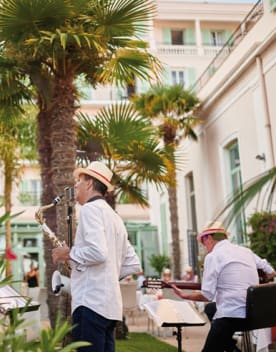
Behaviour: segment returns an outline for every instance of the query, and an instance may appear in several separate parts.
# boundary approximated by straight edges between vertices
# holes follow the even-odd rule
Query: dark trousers
[[[240,318],[220,318],[212,321],[211,323],[211,327],[207,336],[204,347],[203,346],[202,352],[216,352],[233,351],[236,341],[232,338],[233,334],[237,331],[242,331],[246,330],[246,319]]]
[[[80,347],[76,350],[79,352],[115,352],[114,329],[116,324],[116,320],[109,320],[86,307],[80,306],[73,312],[72,319],[72,324],[75,326],[72,331],[72,337],[73,341],[87,341],[91,343],[91,346]]]

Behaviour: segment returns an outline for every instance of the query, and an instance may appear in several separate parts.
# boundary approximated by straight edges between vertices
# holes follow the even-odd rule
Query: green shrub
[[[250,241],[250,247],[255,253],[261,257],[266,259],[276,269],[276,213],[270,212],[257,212],[252,214],[248,220],[248,224],[251,226],[252,232],[248,233]]]

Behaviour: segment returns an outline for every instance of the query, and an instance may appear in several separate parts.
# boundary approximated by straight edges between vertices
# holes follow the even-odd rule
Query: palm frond
[[[93,7],[91,7],[92,21],[97,17],[97,26],[96,31],[100,32],[108,38],[123,36],[132,37],[136,35],[143,34],[148,28],[147,22],[156,14],[156,5],[154,1],[148,0],[108,0],[104,1],[93,1]]]
[[[113,82],[118,85],[124,82],[131,84],[135,84],[134,78],[145,80],[159,79],[159,74],[161,65],[158,59],[147,52],[132,48],[119,48],[114,52],[112,56],[98,71],[99,77],[100,82],[104,83]]]
[[[123,177],[118,174],[114,174],[114,178],[116,185],[117,193],[116,195],[119,202],[126,197],[127,197],[129,203],[133,203],[141,205],[142,207],[146,207],[149,205],[148,200],[141,187],[141,184],[137,183],[137,181],[132,179],[131,176],[127,177]]]
[[[108,161],[109,164],[113,165],[113,170],[118,177],[125,178],[132,181],[131,185],[140,185],[145,181],[154,183],[158,186],[166,184],[172,185],[171,171],[174,167],[176,158],[174,154],[174,149],[169,146],[161,147],[158,136],[157,131],[152,125],[151,121],[146,118],[140,116],[131,104],[124,104],[114,105],[104,108],[93,118],[85,114],[78,114],[79,128],[79,145],[81,150],[86,150],[93,160],[100,157]]]
[[[240,214],[242,210],[246,208],[251,201],[257,198],[255,197],[263,195],[264,202],[262,206],[269,210],[272,204],[272,200],[275,194],[276,178],[276,166],[275,168],[270,169],[262,174],[250,180],[242,185],[241,189],[230,195],[227,199],[224,206],[218,213],[215,218],[217,219],[220,218],[224,219],[224,225],[229,226],[238,214]]]

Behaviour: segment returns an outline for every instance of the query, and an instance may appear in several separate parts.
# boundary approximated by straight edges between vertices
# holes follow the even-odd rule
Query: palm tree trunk
[[[181,254],[180,250],[179,233],[178,215],[177,196],[177,192],[176,187],[169,187],[168,190],[169,199],[170,219],[171,226],[172,240],[173,267],[174,279],[178,280],[179,279],[181,278]],[[173,176],[176,180],[176,175],[174,170],[173,175]]]
[[[50,141],[51,125],[51,119],[50,112],[44,109],[41,109],[37,117],[38,125],[38,145],[41,179],[42,187],[41,204],[42,206],[51,204],[55,196],[55,194],[51,180],[52,171],[51,164],[51,159],[52,149]],[[43,238],[44,248],[44,257],[46,265],[45,268],[45,273],[47,292],[47,300],[50,324],[53,328],[55,326],[56,316],[59,305],[59,299],[53,294],[51,280],[53,271],[57,269],[53,263],[51,255],[51,250],[54,246],[46,236]],[[44,215],[47,224],[52,231],[56,233],[57,226],[56,223],[56,212],[54,208],[49,208]]]
[[[9,161],[6,161],[4,166],[5,170],[5,188],[4,186],[5,212],[10,214],[12,206],[11,201],[12,181],[12,173],[13,167],[9,165]],[[11,222],[8,218],[5,224],[5,233],[6,249],[11,248],[12,244]],[[12,272],[11,261],[7,261],[6,271],[6,275],[7,277],[12,275]]]
[[[52,149],[51,159],[52,175],[52,182],[56,194],[64,194],[66,187],[73,187],[74,185],[73,172],[75,168],[76,152],[76,125],[73,118],[76,110],[75,99],[75,89],[73,85],[73,80],[68,76],[65,78],[57,78],[55,82],[54,97],[53,97],[55,109],[52,115],[51,143]],[[63,202],[56,207],[57,225],[57,234],[59,239],[63,241],[64,240],[69,244],[68,233],[68,203]],[[71,297],[67,294],[60,297],[60,310],[63,318],[69,320],[71,316]],[[72,233],[75,233],[75,219],[73,215]],[[70,336],[68,336],[65,343],[66,345],[70,340]]]

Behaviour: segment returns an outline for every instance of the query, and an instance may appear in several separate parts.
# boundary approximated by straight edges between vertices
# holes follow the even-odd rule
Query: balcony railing
[[[237,46],[263,15],[264,12],[262,0],[259,0],[238,27],[229,38],[225,44],[217,54],[206,69],[192,87],[192,91],[198,92],[207,82],[214,74],[226,59],[229,55]]]
[[[197,47],[196,46],[188,45],[171,45],[160,44],[157,48],[157,54],[162,55],[174,55],[172,56],[181,55],[190,55],[195,56],[193,55],[198,55]]]
[[[159,44],[157,47],[157,54],[159,55],[176,56],[200,56],[213,57],[221,50],[222,46],[222,45],[213,46],[211,45],[203,45],[202,47],[194,45],[171,45]]]

